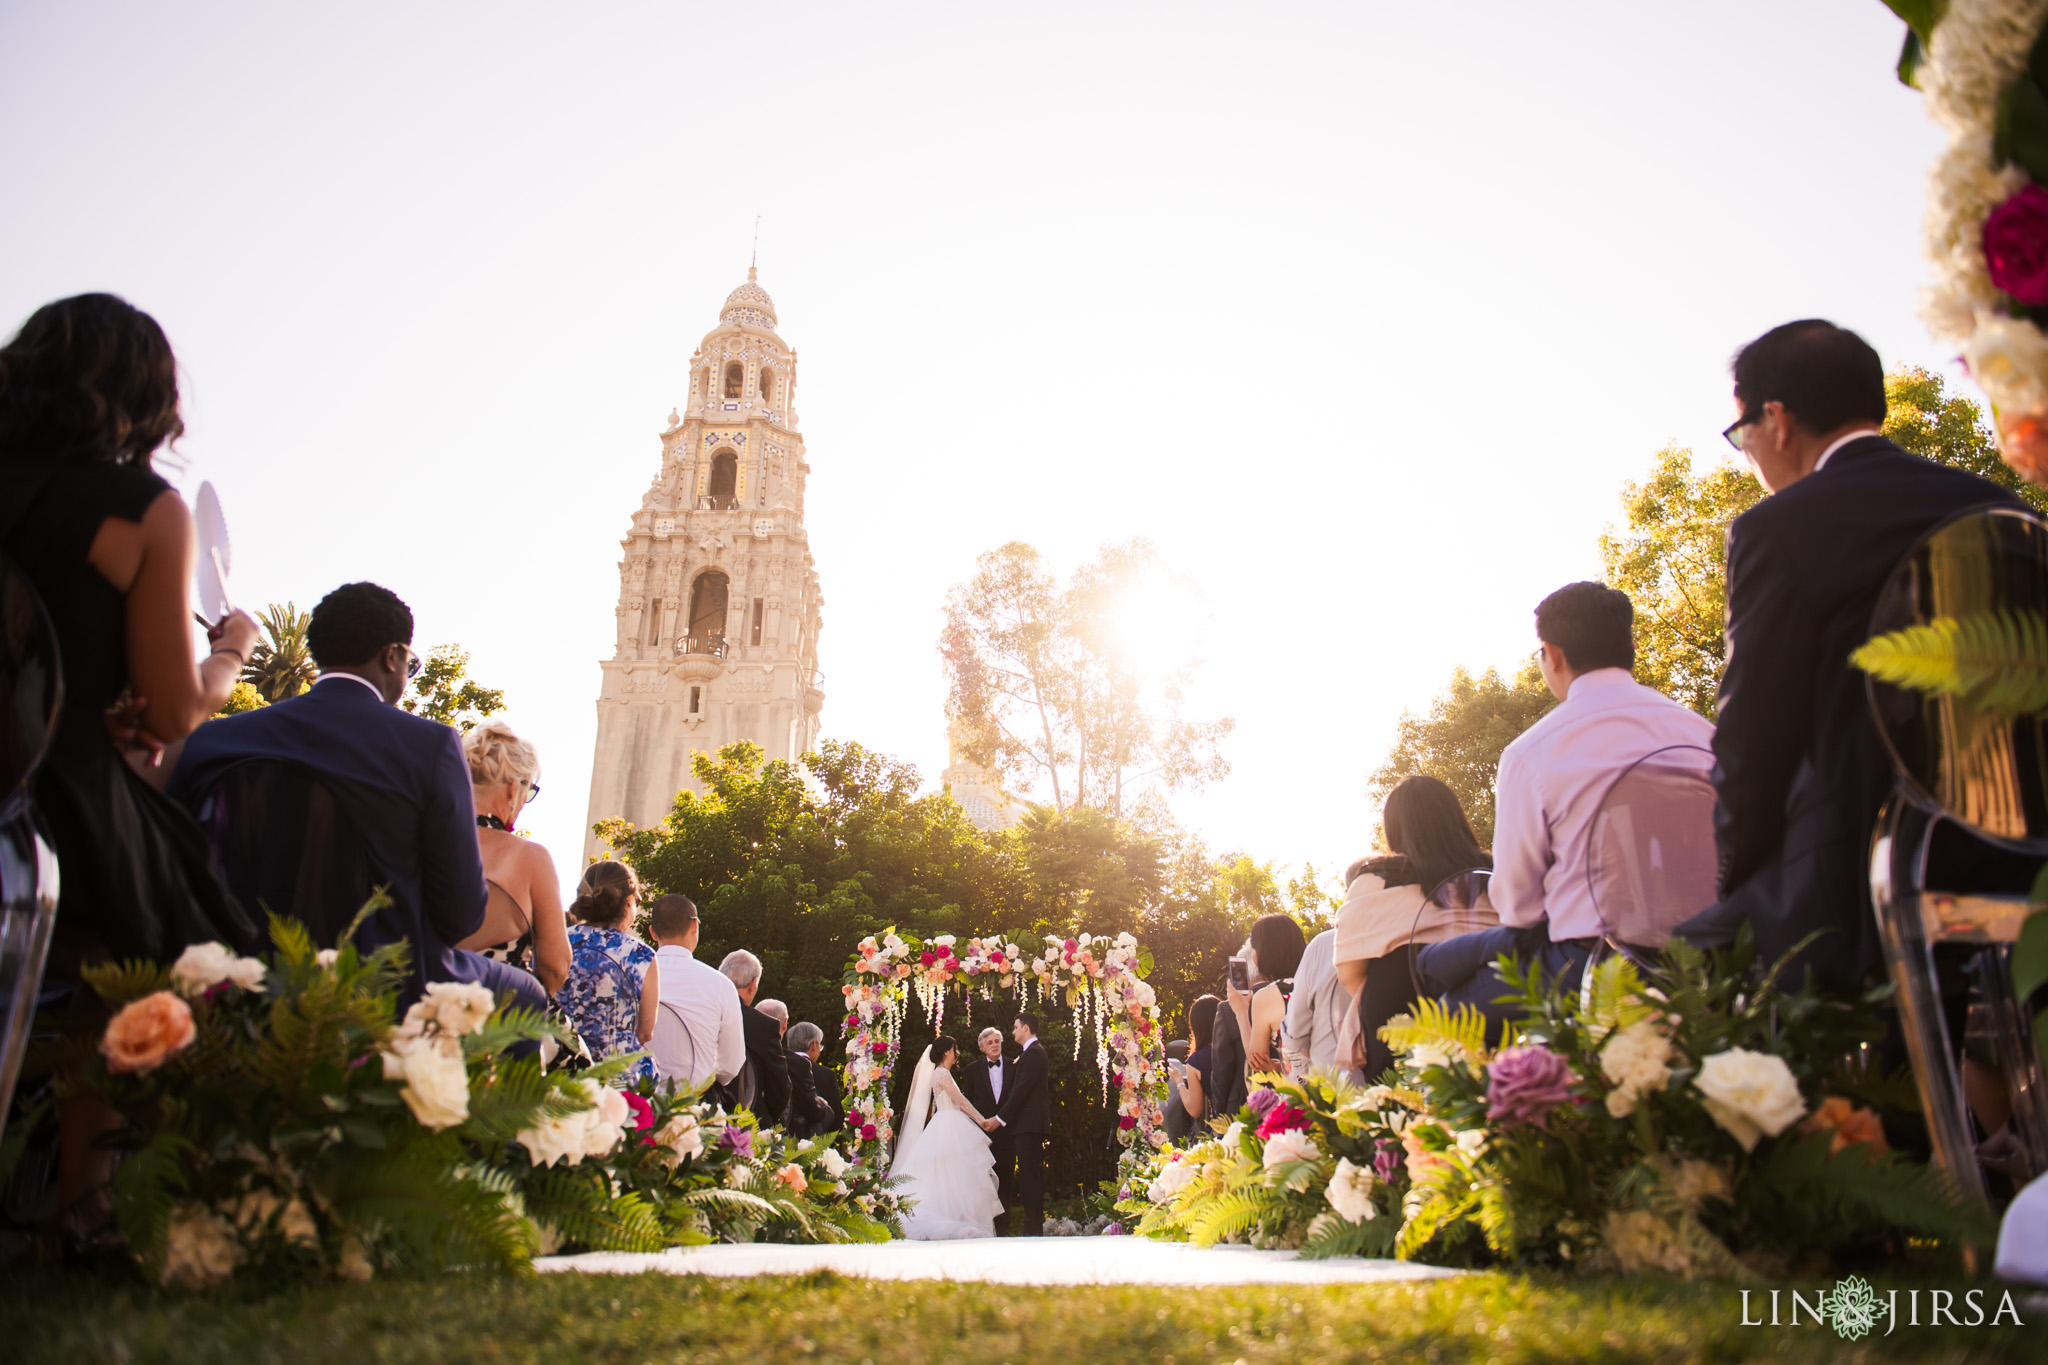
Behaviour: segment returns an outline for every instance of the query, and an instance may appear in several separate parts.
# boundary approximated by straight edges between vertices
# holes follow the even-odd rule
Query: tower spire
[[[759,230],[761,218],[757,213],[752,256],[750,260],[749,283],[757,282],[758,246]]]

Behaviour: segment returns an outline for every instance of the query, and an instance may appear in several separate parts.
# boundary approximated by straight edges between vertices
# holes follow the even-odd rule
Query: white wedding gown
[[[993,1237],[993,1220],[1002,1212],[990,1143],[972,1108],[961,1095],[949,1069],[933,1066],[927,1058],[920,1066],[905,1113],[904,1130],[890,1174],[904,1178],[896,1193],[916,1203],[904,1220],[905,1236],[914,1240],[943,1240]],[[924,1122],[920,1110],[928,1106],[931,1116]]]

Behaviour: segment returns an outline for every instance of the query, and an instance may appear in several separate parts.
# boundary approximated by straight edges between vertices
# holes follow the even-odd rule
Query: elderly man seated
[[[1540,963],[1545,979],[1575,987],[1604,924],[1588,878],[1589,841],[1594,820],[1613,781],[1640,758],[1676,746],[1696,748],[1702,774],[1710,769],[1713,727],[1707,720],[1634,679],[1633,607],[1625,593],[1598,583],[1580,581],[1553,592],[1536,607],[1537,664],[1559,704],[1505,748],[1498,766],[1491,902],[1503,927],[1457,937],[1423,948],[1415,957],[1427,990],[1452,1006],[1472,1004],[1498,1029],[1512,1014],[1497,1002],[1508,990],[1492,963],[1503,955]]]
[[[786,1008],[778,1001],[766,1000],[756,1003],[762,980],[762,964],[754,954],[742,949],[727,954],[718,969],[732,981],[740,998],[746,1060],[739,1086],[741,1103],[752,1110],[762,1127],[778,1124],[787,1110],[789,1099],[789,1075],[781,1037],[787,1022]]]

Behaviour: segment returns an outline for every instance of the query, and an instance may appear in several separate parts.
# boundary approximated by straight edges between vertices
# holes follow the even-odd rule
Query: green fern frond
[[[1851,653],[1852,664],[1882,681],[1925,694],[1963,696],[1984,710],[1998,713],[2033,714],[2048,711],[2048,620],[1999,610],[1960,618],[1944,617],[1877,636]]]
[[[684,1193],[677,1197],[684,1203],[700,1207],[720,1207],[765,1216],[773,1216],[777,1210],[775,1205],[762,1197],[745,1191],[723,1187],[710,1187]]]
[[[1222,1196],[1196,1213],[1189,1223],[1190,1238],[1197,1246],[1207,1247],[1242,1235],[1257,1223],[1277,1202],[1268,1190],[1248,1189]]]
[[[132,1001],[170,987],[171,975],[168,967],[152,962],[137,960],[85,965],[80,970],[83,977],[108,1006],[117,1009]]]
[[[1419,1046],[1447,1047],[1475,1064],[1484,1062],[1490,1056],[1485,1042],[1486,1022],[1483,1015],[1471,1005],[1460,1005],[1455,1011],[1448,1009],[1438,1000],[1425,998],[1415,1002],[1412,1013],[1396,1016],[1380,1028],[1379,1035],[1395,1052],[1407,1052]]]
[[[1477,1203],[1477,1196],[1470,1189],[1456,1195],[1439,1189],[1429,1196],[1403,1226],[1395,1241],[1394,1251],[1397,1259],[1412,1260],[1443,1229],[1468,1215]]]
[[[663,1243],[660,1226],[650,1206],[636,1194],[613,1197],[607,1179],[595,1168],[538,1171],[524,1183],[521,1195],[527,1214],[560,1234],[567,1241],[598,1250],[645,1252],[659,1250]]]
[[[1996,1223],[1982,1207],[1960,1198],[1936,1168],[1907,1160],[1896,1153],[1872,1153],[1869,1148],[1849,1147],[1831,1156],[1829,1134],[1779,1139],[1753,1169],[1743,1192],[1747,1200],[1802,1205],[1829,1204],[1892,1228],[1989,1247],[1997,1234]]]
[[[116,1224],[130,1250],[136,1255],[149,1279],[156,1281],[161,1273],[171,1212],[186,1186],[184,1158],[197,1149],[176,1132],[162,1131],[120,1163],[113,1172],[111,1186]]]

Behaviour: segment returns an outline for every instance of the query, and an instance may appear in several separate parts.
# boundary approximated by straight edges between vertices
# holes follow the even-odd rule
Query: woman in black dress
[[[94,293],[39,308],[0,354],[0,548],[22,568],[43,599],[58,635],[65,691],[63,709],[34,794],[60,863],[60,900],[49,975],[59,980],[83,961],[104,957],[170,960],[189,944],[219,939],[243,951],[261,944],[259,924],[232,900],[212,870],[209,850],[194,820],[130,770],[111,734],[129,727],[162,744],[175,744],[224,704],[258,634],[255,621],[236,611],[211,631],[212,653],[194,666],[192,640],[193,519],[177,493],[150,468],[153,452],[182,432],[173,352],[155,320],[113,296]]]

